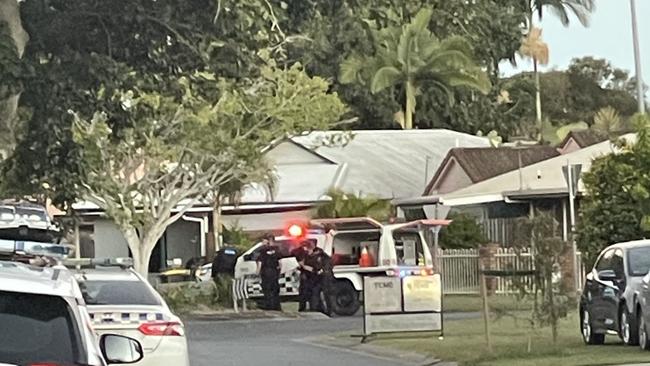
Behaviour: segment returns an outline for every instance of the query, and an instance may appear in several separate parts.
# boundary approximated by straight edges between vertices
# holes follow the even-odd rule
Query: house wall
[[[167,259],[178,258],[182,258],[184,264],[191,258],[200,256],[200,248],[201,242],[200,238],[201,232],[200,224],[196,222],[189,222],[181,219],[170,226],[166,232],[166,245]]]
[[[565,145],[559,148],[559,151],[562,155],[570,153],[581,149],[580,145],[572,138],[569,138]]]
[[[291,142],[283,142],[267,152],[266,157],[277,164],[303,164],[324,163],[328,163],[328,162],[316,154],[309,151]]]
[[[288,223],[294,221],[305,221],[310,219],[311,215],[311,210],[293,210],[293,211],[270,213],[242,214],[223,215],[223,222],[226,227],[232,227],[236,226],[242,228],[245,232],[256,233],[281,231],[286,228]]]
[[[457,162],[455,159],[450,159],[443,173],[433,187],[433,191],[439,194],[449,193],[465,187],[467,187],[473,184],[473,182],[464,170]]]
[[[128,257],[129,254],[127,242],[116,224],[109,220],[104,218],[98,218],[94,223],[94,230],[93,237],[95,245],[95,258],[105,258]]]

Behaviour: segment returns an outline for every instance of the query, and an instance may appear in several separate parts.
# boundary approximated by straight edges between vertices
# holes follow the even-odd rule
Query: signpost
[[[401,277],[364,277],[364,322],[363,343],[369,336],[380,333],[409,332],[418,332],[443,331],[442,310],[442,295],[441,278],[439,274],[423,276],[416,275]]]

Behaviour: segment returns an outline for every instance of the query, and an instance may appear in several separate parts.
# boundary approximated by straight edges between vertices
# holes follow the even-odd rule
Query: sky
[[[569,27],[564,27],[558,19],[550,12],[545,13],[542,24],[544,41],[549,45],[550,53],[550,62],[544,69],[565,69],[573,58],[585,56],[592,56],[609,60],[614,67],[628,70],[631,75],[635,74],[630,5],[629,0],[596,0],[596,11],[591,15],[589,28],[584,28],[578,20],[573,17]],[[650,85],[650,0],[635,0],[641,52],[642,75],[645,83]],[[531,62],[519,60],[517,68],[513,68],[508,62],[504,63],[501,68],[504,76],[532,69]]]

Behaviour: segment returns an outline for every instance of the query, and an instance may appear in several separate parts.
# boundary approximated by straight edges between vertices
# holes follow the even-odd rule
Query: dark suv
[[[618,334],[625,344],[639,344],[639,328],[644,322],[640,321],[639,297],[642,292],[644,284],[643,280],[650,268],[650,239],[630,242],[615,244],[603,250],[599,256],[591,272],[587,274],[583,292],[580,303],[580,313],[581,331],[583,339],[587,344],[603,344],[607,333]]]

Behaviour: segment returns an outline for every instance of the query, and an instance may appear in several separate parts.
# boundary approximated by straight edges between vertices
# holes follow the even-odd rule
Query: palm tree
[[[541,105],[540,81],[538,69],[538,65],[546,65],[549,60],[549,49],[547,44],[542,39],[542,29],[534,27],[528,31],[528,35],[524,38],[519,52],[524,56],[532,59],[533,63],[533,68],[535,80],[536,96],[536,117],[537,125],[540,129],[540,138],[543,140],[541,131],[543,127]]]
[[[601,108],[594,116],[594,123],[591,128],[594,131],[607,138],[612,139],[630,129],[629,128],[619,114],[617,110],[610,106]]]
[[[541,21],[545,10],[543,9],[548,9],[558,17],[564,26],[568,26],[570,23],[570,14],[573,14],[580,22],[584,27],[588,26],[590,13],[595,9],[595,0],[530,0],[529,29],[533,28],[532,19],[535,12]]]
[[[328,202],[318,207],[316,211],[315,216],[319,218],[335,218],[358,217],[371,217],[380,221],[385,221],[390,217],[391,211],[391,205],[389,201],[373,197],[360,197],[334,189],[329,191],[327,195],[330,199]]]
[[[490,82],[486,74],[474,63],[470,44],[460,36],[440,40],[427,29],[433,13],[429,8],[419,11],[411,23],[398,27],[390,27],[374,32],[376,53],[371,56],[352,55],[342,63],[340,79],[342,83],[351,83],[355,82],[370,83],[371,92],[376,93],[396,85],[402,85],[405,93],[405,103],[403,128],[408,129],[413,128],[413,115],[416,105],[416,97],[419,93],[421,84],[427,83],[434,86],[451,98],[453,97],[452,88],[462,86],[468,87],[487,93],[490,88]]]

